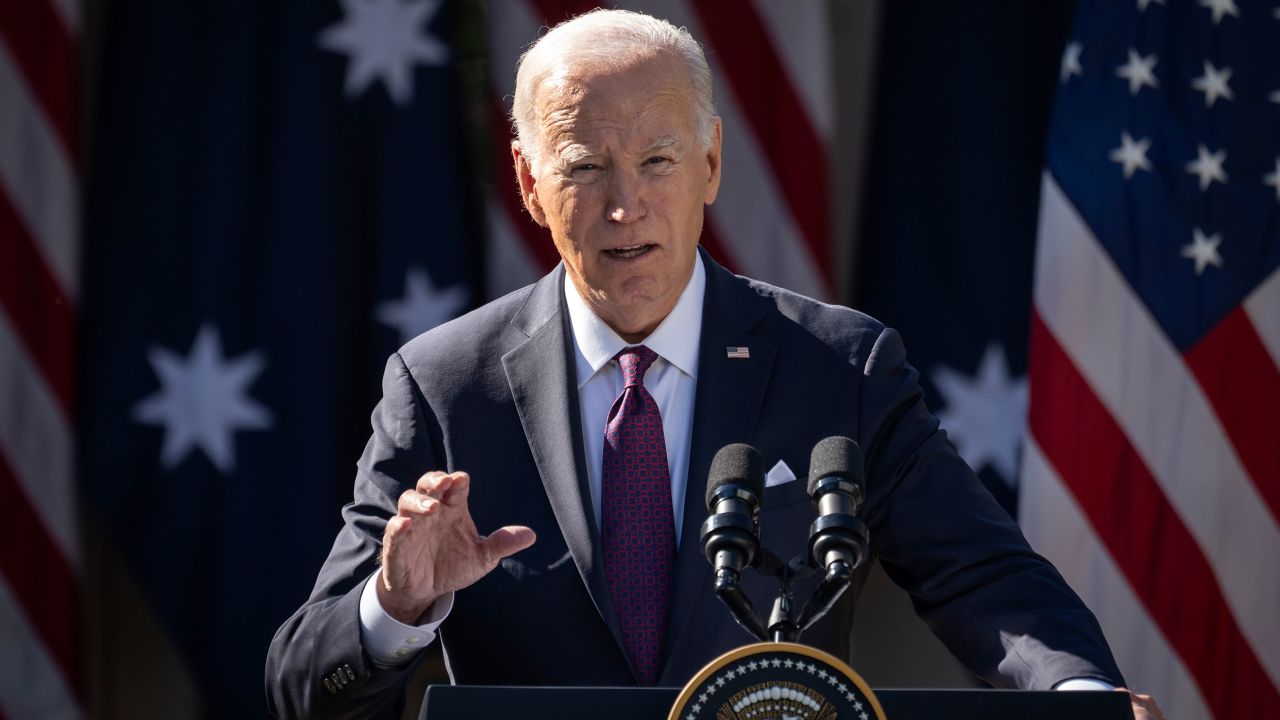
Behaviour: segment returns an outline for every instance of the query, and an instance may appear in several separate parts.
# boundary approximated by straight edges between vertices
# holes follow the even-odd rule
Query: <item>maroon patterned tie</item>
[[[672,497],[664,434],[658,405],[642,383],[645,373],[658,356],[646,346],[626,347],[616,356],[623,373],[625,387],[611,409],[606,426],[602,468],[602,539],[606,577],[625,643],[642,685],[654,685],[658,678],[658,665],[666,628],[675,551]]]

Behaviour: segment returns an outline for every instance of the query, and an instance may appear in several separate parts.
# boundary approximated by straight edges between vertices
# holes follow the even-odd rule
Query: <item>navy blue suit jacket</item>
[[[706,514],[702,489],[713,454],[727,443],[746,442],[761,450],[767,468],[782,459],[802,480],[766,489],[760,524],[764,544],[785,558],[803,550],[815,511],[804,493],[810,452],[817,440],[837,434],[855,438],[866,453],[868,496],[862,515],[870,528],[871,548],[892,579],[910,593],[919,615],[969,669],[995,686],[1045,689],[1070,676],[1123,682],[1095,619],[1049,563],[1031,551],[1021,533],[950,445],[925,403],[897,332],[864,315],[731,274],[704,255],[707,277],[688,484],[661,684],[681,685],[711,658],[751,640],[712,594],[711,574],[697,539]],[[429,469],[467,470],[473,478],[469,504],[480,533],[511,523],[532,526],[539,541],[457,595],[454,608],[440,632],[455,681],[470,684],[634,685],[635,681],[608,594],[587,481],[569,321],[563,294],[562,267],[535,283],[414,339],[389,360],[383,380],[383,398],[372,415],[373,435],[359,462],[353,501],[342,510],[345,522],[307,603],[277,631],[266,663],[269,707],[280,717],[394,717],[415,664],[401,669],[379,669],[361,649],[358,606],[363,584],[374,571],[383,531],[400,495]],[[853,600],[865,577],[865,567],[840,606],[804,635],[805,642],[847,657]],[[745,582],[758,610],[768,612],[773,583],[748,571]],[[355,678],[334,694],[321,681],[346,665]],[[725,347],[749,347],[749,359],[729,359]],[[815,578],[796,590],[805,599]]]

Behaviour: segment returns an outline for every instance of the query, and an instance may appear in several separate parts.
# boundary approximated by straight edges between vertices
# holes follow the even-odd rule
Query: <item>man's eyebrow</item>
[[[574,164],[594,154],[586,147],[580,144],[572,144],[559,151],[558,156],[559,162],[563,165]]]
[[[678,137],[671,135],[663,135],[653,141],[643,152],[648,153],[672,147],[677,147],[681,144]]]
[[[558,163],[562,166],[567,166],[579,162],[596,154],[589,148],[584,145],[575,143],[567,146],[560,150],[557,154]],[[641,154],[647,154],[673,147],[678,149],[681,145],[680,139],[674,135],[664,135],[657,138],[643,150]]]

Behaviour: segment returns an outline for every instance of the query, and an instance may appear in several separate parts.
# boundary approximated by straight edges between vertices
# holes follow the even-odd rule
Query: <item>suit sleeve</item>
[[[863,368],[862,392],[859,400],[860,442],[867,449],[868,497],[866,512],[873,547],[888,575],[911,596],[916,612],[959,660],[980,677],[995,686],[1045,690],[1068,678],[1096,678],[1118,686],[1124,683],[1095,618],[1052,565],[1030,548],[1021,532],[952,447],[938,421],[925,407],[917,373],[906,361],[904,348],[896,331],[886,328],[877,338]]]
[[[266,694],[270,712],[278,718],[398,718],[402,708],[404,686],[421,662],[421,655],[406,667],[388,668],[374,665],[360,643],[359,602],[364,583],[375,571],[385,525],[394,514],[399,495],[413,487],[421,474],[438,467],[432,447],[432,429],[438,427],[400,355],[390,357],[383,378],[383,396],[371,416],[373,433],[357,465],[353,500],[342,509],[344,522],[307,602],[280,627],[272,641],[266,663]]]

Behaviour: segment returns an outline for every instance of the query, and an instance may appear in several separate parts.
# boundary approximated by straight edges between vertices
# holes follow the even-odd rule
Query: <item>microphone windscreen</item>
[[[827,477],[837,476],[849,479],[859,486],[863,485],[863,459],[861,450],[856,442],[844,436],[833,436],[824,439],[815,445],[811,454],[810,469],[808,483],[808,492],[812,496],[820,479]]]
[[[708,475],[706,501],[709,513],[715,511],[713,500],[716,491],[728,484],[743,485],[759,499],[763,497],[764,487],[764,473],[762,457],[756,449],[747,444],[735,443],[723,447],[714,456]]]

